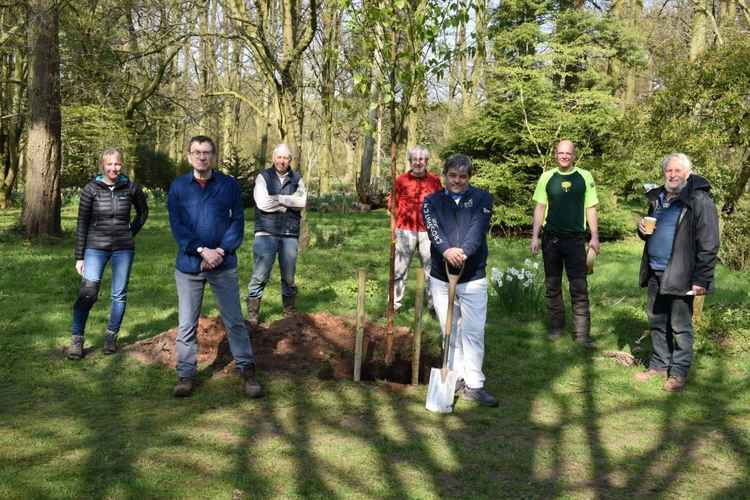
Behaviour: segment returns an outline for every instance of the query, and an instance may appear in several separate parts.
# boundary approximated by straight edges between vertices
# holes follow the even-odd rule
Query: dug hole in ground
[[[306,314],[298,313],[267,325],[260,325],[251,335],[258,369],[263,372],[283,372],[302,375],[316,374],[320,379],[353,379],[355,320],[326,313]],[[373,323],[366,323],[364,330],[364,351],[361,380],[383,380],[399,384],[409,384],[411,380],[413,348],[413,333],[406,327],[394,328],[394,360],[389,368],[384,361],[386,341],[386,328]],[[199,371],[207,371],[211,377],[222,377],[234,372],[234,364],[221,318],[200,317],[197,334]],[[161,364],[172,368],[176,367],[175,339],[177,331],[176,327],[149,339],[143,340],[123,348],[123,352],[147,364]],[[420,363],[419,383],[427,383],[431,367],[440,365],[440,359],[426,354],[423,347]]]

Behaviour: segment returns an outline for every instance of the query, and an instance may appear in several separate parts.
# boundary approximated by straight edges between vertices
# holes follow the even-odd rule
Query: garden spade
[[[443,359],[442,368],[431,368],[430,377],[427,394],[426,409],[431,412],[448,413],[452,412],[453,403],[455,396],[455,389],[458,377],[456,372],[448,369],[449,352],[451,344],[451,337],[453,325],[453,313],[457,284],[463,270],[463,265],[457,274],[452,274],[446,261],[446,270],[448,277],[448,301],[445,332],[443,343]]]

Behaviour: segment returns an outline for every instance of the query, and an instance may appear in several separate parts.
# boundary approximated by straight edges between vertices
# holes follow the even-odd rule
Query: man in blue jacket
[[[237,272],[237,250],[243,241],[244,231],[244,215],[239,184],[234,178],[214,170],[216,149],[213,141],[207,136],[195,136],[189,141],[188,160],[193,168],[192,172],[176,178],[171,185],[168,197],[168,210],[171,229],[178,246],[175,275],[179,307],[179,322],[176,344],[178,382],[174,390],[175,397],[186,397],[192,393],[197,367],[196,334],[206,281],[210,284],[217,302],[228,337],[230,349],[240,372],[245,393],[250,397],[262,397],[263,391],[255,377],[255,361],[249,335],[242,315]]]
[[[486,236],[489,229],[493,204],[490,194],[469,184],[473,169],[471,158],[457,153],[446,160],[443,170],[445,189],[432,194],[425,199],[423,206],[424,220],[431,243],[431,253],[430,286],[435,308],[444,334],[448,301],[448,283],[446,264],[451,267],[452,274],[462,270],[457,289],[449,358],[449,368],[457,372],[460,382],[457,387],[464,399],[475,401],[484,406],[498,406],[498,400],[484,389],[485,376],[482,371],[484,352],[484,342],[488,295],[488,284],[485,273],[488,250]]]

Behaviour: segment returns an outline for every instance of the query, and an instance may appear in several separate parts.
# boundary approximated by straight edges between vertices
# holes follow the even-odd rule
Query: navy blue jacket
[[[423,205],[424,220],[431,243],[431,276],[443,281],[448,281],[442,252],[453,247],[460,247],[467,257],[459,284],[484,278],[488,251],[486,236],[490,226],[493,204],[491,195],[483,190],[469,186],[457,203],[443,189],[425,198]]]
[[[234,178],[213,169],[212,175],[205,188],[201,187],[191,172],[176,178],[171,184],[168,196],[169,221],[173,235],[178,244],[176,267],[179,271],[186,273],[199,273],[202,259],[197,252],[197,247],[222,248],[225,252],[224,260],[217,270],[230,269],[237,267],[236,251],[242,243],[244,235],[244,214],[240,186]]]

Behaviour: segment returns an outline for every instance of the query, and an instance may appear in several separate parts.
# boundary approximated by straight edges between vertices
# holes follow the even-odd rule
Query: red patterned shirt
[[[426,231],[426,227],[423,220],[422,211],[422,205],[425,197],[443,188],[439,177],[427,171],[424,177],[417,177],[408,172],[397,177],[396,184],[397,203],[396,218],[396,227],[399,229],[413,231]]]

